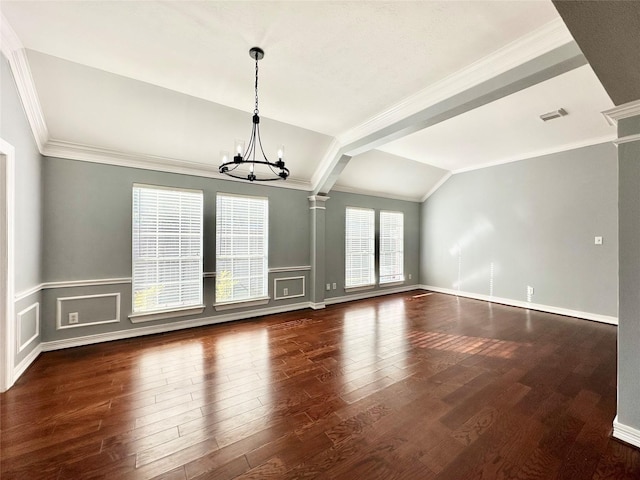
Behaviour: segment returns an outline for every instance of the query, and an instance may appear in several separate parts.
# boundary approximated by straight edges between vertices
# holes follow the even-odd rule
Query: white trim
[[[305,280],[305,276],[298,276],[294,277],[274,278],[273,285],[274,300],[280,300],[294,298],[302,297],[306,296]],[[277,281],[297,280],[298,279],[302,279],[302,293],[295,295],[290,295],[279,297],[277,295]]]
[[[15,240],[14,236],[15,228],[15,148],[0,137],[0,155],[5,158],[0,164],[0,168],[4,168],[5,186],[4,184],[5,196],[0,202],[2,209],[0,213],[0,221],[4,233],[0,244],[3,269],[0,273],[4,276],[5,291],[0,293],[4,297],[0,303],[0,307],[5,311],[0,312],[0,322],[4,322],[0,326],[0,347],[3,357],[0,363],[0,392],[5,391],[12,386],[16,378],[14,371],[15,355],[14,350],[15,340],[15,324],[13,320],[15,309]],[[4,27],[4,16],[2,26]]]
[[[457,174],[492,167],[515,162],[564,152],[586,147],[615,141],[617,137],[615,133],[599,137],[593,138],[550,148],[526,153],[511,157],[489,162],[479,165],[453,170],[451,174]]]
[[[44,287],[44,284],[39,284],[29,289],[19,292],[14,295],[14,302],[18,302],[30,296],[40,292]]]
[[[640,116],[640,100],[637,100],[630,102],[614,107],[603,112],[602,113],[611,125],[616,125],[619,120],[628,118],[636,116]]]
[[[310,210],[326,210],[326,208],[323,203],[327,201],[331,198],[325,195],[312,195],[307,197],[311,205],[310,206]],[[319,205],[318,202],[323,202]]]
[[[123,284],[131,283],[131,278],[124,277],[122,278],[94,279],[90,280],[80,280],[66,281],[48,282],[42,283],[31,288],[15,294],[14,300],[17,302],[43,290],[48,289],[64,288],[81,287],[102,286],[106,285]]]
[[[45,156],[85,161],[87,162],[119,166],[164,172],[191,175],[228,181],[241,181],[219,173],[216,166],[202,163],[172,158],[112,150],[98,147],[51,139],[46,144],[41,152]],[[289,178],[284,182],[266,182],[269,186],[299,190],[311,191],[311,183]]]
[[[361,293],[336,297],[325,298],[325,304],[329,305],[363,299],[386,295],[406,292],[419,289],[419,285],[408,285],[400,287],[380,289],[378,290],[370,290]]]
[[[220,311],[263,305],[269,304],[270,299],[269,295],[265,297],[261,297],[244,300],[239,300],[227,302],[222,302],[212,304],[216,310],[216,311]]]
[[[378,114],[337,137],[339,142],[343,145],[347,145],[389,126],[454,95],[466,90],[507,71],[523,64],[566,44],[573,42],[573,38],[560,17],[521,37],[481,59],[434,84],[410,96],[388,109]],[[316,173],[313,177],[315,187],[315,179],[323,176]]]
[[[150,312],[133,313],[128,316],[129,319],[133,324],[159,320],[200,314],[205,310],[206,306],[204,305],[195,305],[186,307],[176,308],[168,310],[162,310]]]
[[[421,199],[421,203],[425,202],[432,194],[436,191],[452,176],[452,172],[448,171],[439,179],[436,183]]]
[[[213,316],[173,323],[168,323],[141,327],[113,332],[109,332],[81,337],[44,342],[41,345],[43,351],[50,351],[73,347],[89,345],[109,341],[133,338],[141,336],[169,332],[189,328],[198,327],[263,316],[293,311],[311,307],[308,302],[301,302],[301,303],[285,305],[254,310]]]
[[[0,44],[3,53],[9,62],[12,73],[16,83],[17,89],[38,148],[41,153],[49,138],[49,133],[38,96],[34,80],[32,76],[25,50],[20,40],[8,22],[4,15],[0,14],[0,31],[1,35]]]
[[[193,189],[163,185],[151,184],[137,183],[133,183],[132,188],[135,188],[151,190],[161,190],[173,192],[182,192],[195,194],[204,197],[204,193],[202,189]]]
[[[317,310],[326,308],[326,306],[325,302],[316,303],[310,302],[309,306],[314,310]]]
[[[13,377],[16,382],[20,377],[27,369],[38,357],[43,351],[42,343],[38,343],[34,349],[16,366],[13,372]]]
[[[21,311],[16,315],[16,343],[17,353],[20,353],[40,335],[40,306],[39,302],[35,302],[35,303],[27,307]],[[28,312],[35,308],[36,313],[35,316],[35,334],[30,338],[24,342],[25,343],[20,344],[21,335],[22,331],[22,317]]]
[[[299,271],[309,271],[311,270],[311,266],[305,265],[301,266],[281,267],[268,268],[268,272],[269,274],[276,273],[288,272]]]
[[[42,284],[42,289],[62,288],[79,287],[100,286],[105,285],[122,284],[131,283],[131,277],[124,277],[122,278],[92,279],[92,280],[63,281],[53,282],[46,282]]]
[[[91,326],[103,324],[116,323],[120,323],[121,301],[121,297],[119,292],[115,293],[97,294],[89,295],[85,295],[69,297],[58,297],[56,303],[56,330],[61,330],[74,328]],[[103,298],[105,297],[115,297],[116,301],[115,306],[116,307],[115,318],[113,319],[91,322],[62,325],[62,303],[66,301],[90,299],[91,298]]]
[[[565,308],[510,299],[469,292],[465,292],[452,289],[438,287],[427,285],[419,285],[422,289],[451,295],[485,301],[491,303],[496,303],[555,314],[573,317],[614,325],[618,326],[618,318],[616,317],[569,309]]]
[[[613,437],[617,439],[625,442],[638,448],[640,448],[640,430],[621,423],[620,423],[618,419],[618,415],[615,416],[613,423]]]
[[[640,141],[640,134],[633,134],[635,135],[631,135],[619,138],[618,139],[613,141],[613,143],[617,146],[621,144],[629,143],[633,142]]]
[[[311,177],[310,190],[316,191],[321,185],[327,172],[330,172],[334,167],[333,163],[338,156],[339,158],[339,153],[343,145],[334,137],[322,159],[319,163]]]

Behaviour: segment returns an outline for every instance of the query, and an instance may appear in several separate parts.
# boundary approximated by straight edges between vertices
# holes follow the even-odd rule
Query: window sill
[[[164,319],[200,314],[205,310],[206,306],[204,305],[196,305],[194,306],[183,307],[167,310],[160,310],[151,312],[137,313],[133,313],[129,315],[130,323],[140,323]]]
[[[405,281],[404,279],[402,280],[395,281],[380,283],[379,286],[382,287],[388,287],[404,285]]]
[[[265,297],[262,297],[243,300],[216,303],[213,305],[216,311],[221,311],[233,309],[243,308],[269,304],[270,299],[269,295]]]
[[[351,287],[346,287],[345,290],[346,293],[362,291],[374,289],[376,287],[375,283],[370,285],[366,285]]]

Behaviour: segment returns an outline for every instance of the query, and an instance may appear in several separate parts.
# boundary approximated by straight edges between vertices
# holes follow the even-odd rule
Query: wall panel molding
[[[113,293],[97,294],[68,297],[58,297],[56,301],[56,330],[60,330],[83,327],[120,322],[121,312],[121,297],[119,292]],[[62,317],[63,303],[66,302],[90,299],[95,298],[106,298],[109,297],[115,297],[115,318],[111,319],[73,324],[63,324]]]
[[[273,282],[273,290],[274,300],[281,300],[293,298],[304,297],[306,296],[305,280],[305,276],[294,276],[296,277],[291,277],[275,278]],[[294,280],[302,280],[302,293],[298,294],[278,296],[277,294],[278,290],[277,289],[277,282],[282,281],[291,281]]]
[[[36,302],[16,314],[16,345],[17,353],[21,352],[37,338],[39,337],[40,331],[40,302]],[[25,317],[27,313],[35,309],[35,321],[34,334],[28,339],[21,343],[21,341],[23,322],[23,317]]]

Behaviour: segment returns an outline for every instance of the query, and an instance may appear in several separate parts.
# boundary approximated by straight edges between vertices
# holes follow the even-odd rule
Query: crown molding
[[[452,171],[451,173],[450,171],[445,173],[435,185],[422,197],[421,202],[422,203],[424,202],[434,193],[452,176]]]
[[[635,142],[639,142],[640,140],[640,134],[634,134],[636,135],[631,135],[623,137],[617,139],[613,142],[616,146],[627,143]]]
[[[611,109],[607,110],[602,113],[608,121],[610,125],[617,125],[619,120],[628,118],[636,116],[640,116],[640,99],[635,101],[629,102],[622,105],[617,106]]]
[[[520,155],[478,165],[459,169],[452,171],[452,174],[458,174],[505,164],[544,156],[563,152],[600,144],[607,143],[614,143],[617,137],[613,132],[612,134],[563,145],[547,149],[529,152]]]
[[[575,41],[561,19],[557,18],[532,32],[521,37],[481,59],[426,88],[416,93],[342,134],[337,137],[342,146],[349,144],[389,126],[452,96],[464,91],[507,71],[534,59],[554,49]]]
[[[16,84],[21,99],[38,148],[41,153],[49,138],[49,133],[29,65],[25,49],[17,35],[8,22],[4,15],[0,14],[0,43],[2,52],[9,62]]]
[[[215,165],[211,165],[165,157],[142,154],[129,153],[97,147],[58,140],[49,140],[44,146],[42,154],[46,156],[110,165],[181,174],[212,178],[226,181],[245,182],[228,177],[219,173]],[[269,186],[307,191],[311,191],[311,183],[289,178],[284,182],[266,182]]]

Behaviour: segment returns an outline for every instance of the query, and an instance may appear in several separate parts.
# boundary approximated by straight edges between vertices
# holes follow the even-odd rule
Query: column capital
[[[325,202],[330,199],[330,197],[322,195],[313,195],[308,197],[308,199],[310,203],[310,209],[314,210],[315,209],[321,209],[323,210],[327,208],[324,205]]]

